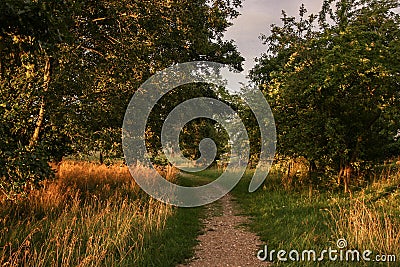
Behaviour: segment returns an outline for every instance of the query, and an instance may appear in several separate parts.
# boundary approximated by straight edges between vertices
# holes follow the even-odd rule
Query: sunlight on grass
[[[53,181],[46,181],[42,189],[31,191],[27,198],[21,198],[15,203],[8,202],[3,199],[0,211],[1,215],[0,224],[0,266],[128,266],[153,265],[158,259],[152,259],[148,251],[154,251],[153,242],[159,249],[161,245],[153,239],[164,242],[166,238],[162,232],[166,227],[167,222],[177,214],[177,210],[168,205],[156,201],[140,191],[130,174],[126,166],[120,165],[107,166],[84,162],[67,161],[62,164],[58,174],[58,178]],[[147,168],[138,167],[132,172],[136,175],[148,176]],[[167,180],[173,181],[177,175],[175,170],[166,170]],[[178,225],[179,221],[173,222]]]
[[[268,248],[278,250],[283,249],[288,251],[292,249],[301,250],[313,249],[318,252],[330,247],[337,248],[336,241],[341,238],[345,238],[349,244],[348,249],[371,250],[376,254],[395,255],[400,257],[400,213],[398,208],[400,203],[399,172],[384,175],[377,178],[375,182],[365,189],[354,192],[351,196],[336,190],[314,188],[311,195],[307,186],[288,187],[284,178],[280,173],[274,172],[269,175],[262,188],[251,194],[246,191],[252,174],[250,171],[242,180],[233,192],[245,215],[251,216],[250,228],[259,235]],[[316,266],[316,262],[292,262],[276,262],[278,266]],[[352,263],[340,262],[341,266],[387,266],[388,263]],[[334,262],[324,261],[321,266],[339,266]]]
[[[337,237],[345,237],[352,244],[361,249],[368,249],[376,251],[386,254],[394,254],[400,257],[400,213],[399,209],[400,197],[400,187],[398,186],[400,181],[400,171],[388,174],[387,172],[379,181],[375,181],[372,185],[351,197],[348,201],[338,201],[330,212],[332,223],[329,225]]]

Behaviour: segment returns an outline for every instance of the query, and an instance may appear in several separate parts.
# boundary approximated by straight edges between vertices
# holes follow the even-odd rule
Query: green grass
[[[182,172],[180,176],[179,183],[179,184],[190,187],[193,186],[197,186],[204,185],[211,182],[220,176],[221,172],[214,169],[207,169],[200,172],[194,174]]]
[[[334,188],[322,187],[318,189],[306,186],[293,188],[290,190],[284,189],[283,182],[279,175],[269,175],[263,186],[253,193],[248,193],[248,186],[252,175],[249,171],[232,192],[234,198],[242,208],[243,214],[251,217],[249,225],[250,229],[259,235],[269,251],[274,250],[278,251],[282,249],[288,252],[293,249],[301,252],[305,250],[315,250],[318,258],[321,251],[329,248],[337,249],[337,239],[345,238],[349,245],[343,250],[345,254],[347,249],[356,249],[362,252],[367,249],[374,251],[372,258],[377,254],[397,255],[397,262],[400,260],[400,191],[398,179],[384,179],[354,192],[351,196],[343,193]],[[275,253],[275,266],[398,266],[398,263],[357,262],[336,261],[330,262],[326,254],[321,262],[306,261],[294,262],[289,259],[285,262],[277,262]],[[185,186],[191,186],[195,183],[202,184],[209,183],[219,176],[220,172],[211,169],[186,177]]]
[[[222,212],[218,203],[212,203],[212,210],[207,207],[191,208],[178,208],[160,203],[143,192],[133,183],[128,171],[117,166],[109,167],[79,163],[67,163],[63,168],[64,178],[48,183],[44,189],[31,192],[26,199],[14,204],[3,202],[0,211],[0,265],[5,266],[162,266],[174,266],[192,257],[198,236],[202,231],[201,219],[207,216],[217,216]],[[279,175],[270,175],[262,187],[254,193],[247,192],[252,173],[247,173],[235,188],[232,193],[245,214],[251,217],[249,227],[259,235],[270,251],[283,249],[287,251],[294,249],[299,251],[312,249],[319,253],[324,249],[337,249],[336,242],[339,238],[346,238],[350,249],[366,250],[370,249],[377,253],[395,254],[400,261],[400,173],[388,174],[374,183],[355,192],[351,196],[343,194],[334,189],[330,191],[327,187],[316,187],[310,191],[308,186],[291,188],[282,186],[284,182]],[[184,186],[197,186],[207,184],[219,176],[220,172],[211,169],[193,175],[182,173],[175,182]],[[290,262],[277,262],[276,266],[387,266],[387,264],[370,263],[346,264],[342,262]],[[145,170],[138,169],[138,175],[147,175]],[[395,263],[390,266],[399,266]]]
[[[337,249],[336,241],[343,236],[349,243],[347,249],[367,249],[385,251],[379,244],[390,238],[392,251],[398,241],[393,237],[389,237],[387,233],[388,224],[378,224],[371,226],[374,222],[365,223],[364,227],[368,229],[369,233],[359,230],[364,226],[354,227],[355,223],[360,224],[369,216],[382,217],[381,222],[392,218],[393,222],[389,227],[395,229],[400,225],[400,220],[398,216],[395,218],[386,216],[382,209],[376,209],[370,201],[364,210],[358,205],[352,205],[365,196],[365,192],[356,192],[351,201],[349,196],[333,191],[324,190],[318,191],[314,189],[311,196],[308,188],[288,191],[284,190],[278,177],[270,174],[262,187],[253,193],[248,193],[247,190],[252,173],[248,173],[232,192],[245,214],[252,218],[249,227],[259,235],[264,244],[268,246],[269,251],[274,250],[278,251],[282,249],[288,252],[293,249],[299,251],[315,249],[318,258],[320,251],[331,248]],[[369,264],[365,262],[354,263],[338,262],[329,262],[327,256],[320,262],[294,262],[290,260],[286,262],[277,262],[275,253],[275,262],[277,266],[387,266],[388,264],[374,262]],[[395,198],[391,197],[384,198],[391,214],[398,214],[400,202],[399,198]],[[360,236],[355,240],[353,231],[358,231],[359,235],[369,238],[374,235],[382,234],[382,240],[374,240],[375,243],[355,242],[360,240]],[[369,189],[370,198],[374,199],[377,195],[382,196],[379,192],[387,193],[388,190],[392,189],[393,185],[388,185],[384,190]],[[395,253],[399,253],[399,249],[394,248]],[[400,254],[396,254],[398,262]],[[398,266],[395,262],[391,266]],[[354,211],[351,215],[347,213]],[[389,212],[386,207],[385,212]],[[397,209],[397,213],[393,212]]]
[[[324,215],[328,206],[327,201],[327,196],[323,195],[315,196],[310,200],[308,193],[292,192],[287,192],[283,190],[269,190],[272,186],[262,188],[251,194],[247,192],[248,183],[250,180],[248,175],[238,185],[233,192],[244,213],[252,218],[251,222],[249,226],[260,236],[262,241],[271,249],[279,250],[282,249],[295,249],[299,250],[325,247],[333,244],[329,242],[329,232],[326,223],[321,219]],[[297,262],[296,264],[284,264],[288,266],[299,266]]]
[[[203,225],[201,220],[205,215],[205,207],[197,207],[195,208],[173,208],[177,212],[167,220],[166,226],[162,232],[157,236],[153,236],[149,242],[149,248],[146,252],[145,259],[142,266],[175,266],[176,264],[183,263],[194,255],[194,248],[198,243],[197,236],[201,234]],[[208,183],[210,179],[206,177],[191,176],[183,173],[179,175],[177,183],[180,185],[189,187],[198,186]]]
[[[198,244],[197,237],[201,232],[202,226],[200,219],[203,215],[203,208],[176,208],[176,213],[168,219],[164,229],[156,235],[151,236],[145,244],[143,248],[145,252],[141,261],[138,266],[174,266],[180,263],[184,263],[186,259],[191,258],[194,253],[194,247]]]

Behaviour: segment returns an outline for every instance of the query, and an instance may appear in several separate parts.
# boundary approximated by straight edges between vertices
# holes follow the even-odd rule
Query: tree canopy
[[[157,71],[177,63],[198,60],[208,60],[228,64],[240,71],[243,60],[232,41],[223,41],[223,35],[231,20],[239,15],[235,9],[241,5],[241,1],[214,0],[210,1],[200,0],[143,1],[135,0],[112,1],[56,0],[5,0],[0,9],[0,148],[1,177],[0,187],[6,194],[35,184],[42,179],[49,176],[51,172],[47,164],[48,160],[60,161],[64,155],[97,151],[110,155],[121,155],[121,130],[124,113],[130,99],[139,85]]]
[[[307,16],[307,11],[303,5],[300,9],[300,18],[290,17],[284,11],[282,17],[283,26],[273,26],[271,36],[263,36],[264,43],[268,45],[268,52],[261,57],[251,73],[252,79],[258,83],[270,101],[276,120],[278,135],[278,150],[281,155],[306,158],[313,166],[338,171],[339,178],[344,177],[346,190],[354,167],[363,163],[374,161],[389,157],[391,153],[399,153],[399,141],[395,138],[400,125],[400,93],[398,89],[400,84],[400,27],[400,17],[393,9],[399,7],[399,2],[394,0],[387,1],[369,0],[362,1],[348,0],[325,0],[320,14]]]

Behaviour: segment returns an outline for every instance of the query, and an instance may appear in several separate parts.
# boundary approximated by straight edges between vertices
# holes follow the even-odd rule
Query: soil
[[[207,206],[207,219],[204,220],[204,233],[198,237],[199,243],[195,249],[195,254],[193,258],[188,260],[187,264],[178,265],[178,267],[190,266],[193,267],[203,267],[210,266],[214,267],[231,266],[237,267],[244,266],[271,266],[271,264],[257,259],[257,253],[263,244],[258,237],[258,236],[246,229],[246,223],[248,223],[248,218],[243,216],[237,215],[238,209],[235,204],[232,196],[229,193],[217,202]]]

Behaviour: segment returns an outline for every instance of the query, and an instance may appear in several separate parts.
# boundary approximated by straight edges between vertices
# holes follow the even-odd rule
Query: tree
[[[29,1],[5,1],[0,8],[0,87],[1,109],[0,118],[2,126],[2,133],[0,158],[2,162],[0,189],[10,197],[10,192],[17,192],[25,188],[30,188],[46,177],[51,177],[51,172],[46,160],[48,155],[45,151],[40,138],[45,122],[45,113],[48,103],[52,97],[50,86],[55,63],[54,59],[60,51],[60,46],[68,42],[68,34],[67,27],[70,21],[67,15],[57,10],[63,10],[67,6],[64,2],[42,1],[33,2]]]
[[[386,156],[385,150],[396,142],[395,137],[399,124],[399,72],[400,68],[398,52],[400,47],[399,16],[392,10],[400,5],[397,1],[385,1],[367,0],[363,1],[345,0],[326,0],[319,16],[310,15],[307,19],[305,6],[300,7],[300,20],[290,17],[283,13],[283,27],[273,26],[272,35],[263,39],[269,46],[269,53],[262,56],[258,64],[252,71],[253,79],[258,82],[271,102],[277,124],[279,146],[278,151],[283,155],[296,157],[303,156],[312,164],[316,163],[324,169],[329,168],[338,172],[338,181],[344,180],[345,191],[347,191],[355,164],[364,161],[376,161]],[[318,19],[319,28],[315,28]]]
[[[107,106],[113,107],[112,112],[115,116],[112,121],[119,123],[110,127],[119,133],[126,107],[136,88],[148,78],[156,72],[177,63],[200,60],[206,60],[224,63],[240,70],[243,59],[237,51],[232,41],[222,41],[223,33],[229,25],[228,18],[233,19],[238,15],[234,8],[240,5],[240,1],[210,1],[198,0],[196,1],[154,1],[150,3],[139,1],[127,1],[122,4],[123,8],[117,7],[117,14],[123,13],[122,19],[117,20],[123,24],[120,42],[124,46],[120,49],[112,50],[118,53],[124,53],[130,56],[118,54],[112,59],[117,61],[117,66],[125,66],[114,68],[112,84],[107,83],[104,92],[107,96],[112,96]],[[162,122],[170,110],[184,100],[196,96],[212,96],[212,90],[202,87],[187,86],[179,89],[168,95],[168,99],[154,108],[148,123],[148,142],[153,155],[157,155],[160,149],[159,138]],[[120,144],[119,136],[114,142]],[[125,8],[128,2],[130,8]],[[132,77],[138,77],[134,81]],[[187,16],[188,11],[191,15]]]
[[[163,97],[157,103],[154,107],[147,122],[147,136],[146,140],[147,150],[149,151],[153,158],[158,158],[159,163],[161,158],[165,164],[167,162],[162,152],[161,133],[164,122],[172,110],[177,106],[185,101],[196,98],[205,97],[219,99],[218,94],[207,84],[190,84],[177,87]],[[222,154],[227,153],[227,147],[228,137],[226,132],[214,121],[209,119],[200,118],[189,122],[182,130],[179,137],[181,150],[185,157],[190,158],[193,160],[200,157],[199,145],[201,140],[208,137],[215,141],[217,148],[216,160],[220,159]]]
[[[130,99],[139,85],[156,72],[177,63],[202,59],[226,63],[240,70],[243,61],[232,41],[222,41],[223,33],[229,25],[228,19],[238,16],[235,8],[240,5],[240,1],[215,0],[211,1],[200,0],[190,1],[144,1],[134,0],[114,1],[106,0],[94,1],[6,0],[0,8],[0,122],[1,144],[0,163],[4,163],[0,173],[2,190],[7,194],[17,188],[23,188],[30,180],[35,183],[51,175],[47,160],[60,161],[63,156],[73,153],[89,153],[97,150],[107,155],[121,155],[121,130],[124,113]],[[15,181],[18,186],[12,186]]]

